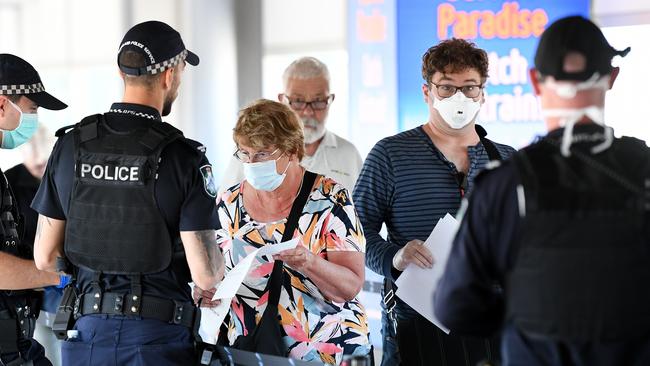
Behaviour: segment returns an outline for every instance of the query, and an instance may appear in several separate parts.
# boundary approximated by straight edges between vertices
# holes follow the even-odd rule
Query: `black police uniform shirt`
[[[504,364],[536,365],[557,364],[598,365],[618,364],[615,360],[630,359],[629,365],[650,364],[650,337],[633,342],[614,342],[585,345],[570,344],[541,338],[530,338],[512,324],[507,323],[505,304],[502,287],[508,273],[513,269],[517,254],[517,244],[521,238],[522,228],[517,193],[518,178],[514,163],[508,159],[497,169],[485,172],[477,181],[469,199],[469,203],[454,241],[444,274],[439,283],[434,298],[434,306],[437,317],[459,335],[489,336],[502,331],[502,349],[505,353]],[[573,135],[602,133],[602,127],[588,123],[588,125],[575,125]],[[575,148],[586,149],[601,141],[593,141],[574,144]],[[552,138],[561,138],[563,130],[558,128],[547,135]],[[642,358],[648,363],[634,363]],[[574,360],[566,364],[568,355]]]
[[[214,183],[204,178],[200,167],[211,166],[204,154],[205,149],[200,143],[187,139],[189,144],[178,139],[163,149],[155,189],[155,198],[162,215],[173,238],[177,237],[180,231],[197,231],[219,229],[219,224],[215,203],[215,189],[209,185]],[[41,214],[54,219],[65,220],[68,213],[74,175],[74,149],[73,134],[69,133],[58,139],[50,157],[42,183],[32,203],[32,207]],[[159,273],[142,276],[143,294],[181,301],[191,301],[191,294],[186,281],[190,280],[171,267]],[[159,123],[161,117],[157,110],[147,106],[125,103],[114,103],[111,107],[111,111],[105,114],[107,125],[117,131],[127,131],[136,127],[143,127],[153,123]],[[130,277],[123,275],[102,275],[102,283],[104,291],[128,293],[131,287]],[[84,293],[89,292],[93,275],[91,271],[80,268],[77,276],[80,288]],[[199,160],[197,154],[189,149],[197,149],[202,154]]]

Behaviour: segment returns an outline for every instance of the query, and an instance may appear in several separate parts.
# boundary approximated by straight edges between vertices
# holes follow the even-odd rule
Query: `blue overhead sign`
[[[446,1],[424,0],[397,1],[397,50],[398,110],[399,130],[405,130],[426,122],[428,118],[428,110],[422,95],[421,57],[427,49],[442,40],[450,38],[463,38],[471,41],[487,51],[489,56],[489,77],[486,88],[486,100],[477,121],[485,126],[493,139],[518,147],[528,143],[534,135],[544,130],[539,113],[539,105],[530,85],[528,71],[533,65],[534,51],[541,33],[555,20],[568,15],[580,15],[588,17],[590,4],[589,0],[553,1],[526,0],[516,1],[478,0],[456,0]]]

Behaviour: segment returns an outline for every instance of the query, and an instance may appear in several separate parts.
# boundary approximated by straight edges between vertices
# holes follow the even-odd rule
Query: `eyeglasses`
[[[456,94],[459,89],[466,97],[471,98],[477,98],[483,88],[481,85],[468,85],[457,87],[452,85],[444,84],[439,84],[431,83],[436,89],[439,96],[443,98],[447,98],[452,96]]]
[[[249,153],[238,148],[233,155],[235,157],[242,162],[247,163],[255,161],[260,162],[267,161],[271,159],[271,157],[279,151],[279,149],[277,149],[272,152],[261,151],[256,153],[251,157]]]
[[[330,94],[324,99],[319,99],[311,101],[306,101],[299,98],[293,99],[288,96],[284,95],[284,97],[291,108],[297,111],[301,111],[305,109],[310,106],[312,110],[316,111],[325,110],[328,106],[334,99],[334,94]]]

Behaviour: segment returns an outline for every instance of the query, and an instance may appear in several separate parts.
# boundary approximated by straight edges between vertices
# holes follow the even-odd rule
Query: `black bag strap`
[[[300,191],[293,204],[285,226],[285,230],[282,239],[283,242],[292,239],[294,230],[297,226],[300,215],[309,197],[312,188],[317,178],[317,174],[310,171],[305,171]]]
[[[307,201],[313,186],[317,177],[317,174],[309,171],[305,171],[301,188],[293,204],[285,226],[282,242],[290,240],[297,226],[300,215]],[[277,315],[277,306],[279,302],[280,295],[283,278],[283,261],[276,260],[269,281],[269,298],[265,313],[270,312],[275,313],[273,317],[275,319]]]
[[[475,129],[480,139],[480,141],[485,149],[490,160],[492,161],[496,160],[501,162],[503,160],[494,143],[490,140],[486,138],[487,132],[483,127],[477,124],[475,125]]]

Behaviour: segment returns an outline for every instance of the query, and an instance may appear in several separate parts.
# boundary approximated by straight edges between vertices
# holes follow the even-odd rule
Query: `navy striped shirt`
[[[393,258],[397,251],[408,242],[415,239],[426,240],[437,223],[446,213],[455,215],[460,205],[462,196],[455,166],[436,148],[422,126],[383,139],[376,144],[367,156],[354,190],[353,197],[366,237],[366,266],[377,273],[394,281],[398,272],[391,271]],[[475,177],[489,160],[488,155],[480,141],[477,145],[468,147],[470,164],[468,174],[466,191],[471,191]],[[508,157],[515,151],[512,147],[494,143],[503,160]],[[403,315],[413,314],[414,310],[398,299],[396,310]],[[384,240],[379,233],[384,222],[388,232],[388,241]]]

